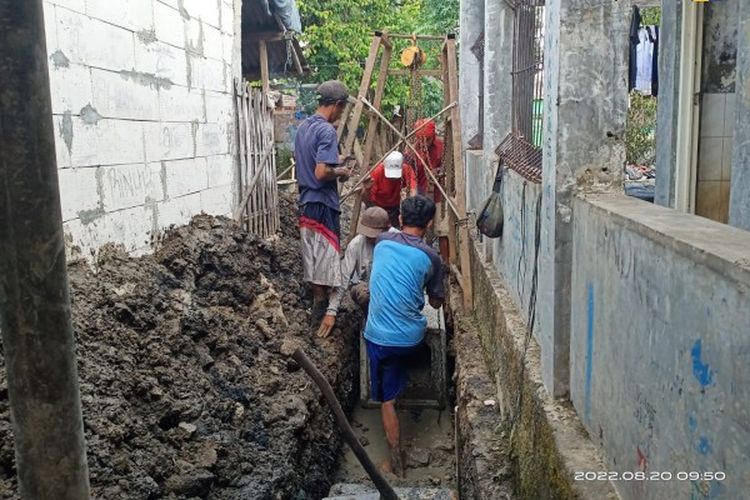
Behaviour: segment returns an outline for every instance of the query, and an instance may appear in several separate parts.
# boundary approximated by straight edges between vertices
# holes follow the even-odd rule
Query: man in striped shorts
[[[315,114],[305,120],[298,128],[295,140],[294,154],[297,172],[299,195],[299,222],[301,235],[304,281],[311,284],[313,292],[313,306],[310,325],[316,326],[320,323],[327,307],[328,298],[331,288],[341,285],[340,260],[340,203],[336,181],[347,179],[351,174],[350,169],[340,166],[342,162],[338,150],[337,132],[333,125],[342,115],[349,95],[344,84],[338,81],[327,81],[318,87],[318,108]]]

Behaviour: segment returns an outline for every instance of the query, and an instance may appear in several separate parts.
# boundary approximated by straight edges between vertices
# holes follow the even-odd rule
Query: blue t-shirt
[[[333,125],[320,115],[315,114],[304,121],[298,128],[295,139],[294,155],[296,164],[299,194],[299,206],[313,202],[322,203],[334,210],[340,211],[340,204],[336,181],[319,181],[315,175],[315,168],[317,164],[322,163],[330,165],[339,165],[339,159],[337,134]]]
[[[368,316],[364,335],[367,340],[381,346],[404,347],[417,345],[423,340],[428,320],[422,314],[425,288],[430,297],[444,299],[444,294],[442,265],[439,255],[418,237],[399,232],[391,233],[387,232],[379,235],[374,249],[373,264],[370,281],[370,299]]]

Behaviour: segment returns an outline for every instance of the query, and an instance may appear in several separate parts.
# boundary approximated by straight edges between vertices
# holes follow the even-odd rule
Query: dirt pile
[[[331,416],[316,387],[286,354],[294,345],[301,345],[331,382],[343,402],[351,401],[356,367],[356,313],[344,313],[330,339],[319,341],[309,329],[309,301],[303,285],[293,199],[282,198],[282,234],[276,240],[262,241],[240,230],[230,220],[199,216],[189,225],[169,232],[154,255],[132,258],[116,251],[105,252],[95,272],[81,263],[69,268],[92,493],[96,498],[316,498],[327,492],[340,442]],[[12,498],[16,489],[4,365],[0,371],[0,497]]]

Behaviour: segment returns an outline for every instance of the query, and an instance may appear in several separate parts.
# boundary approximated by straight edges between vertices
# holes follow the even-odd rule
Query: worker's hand
[[[325,338],[329,336],[332,330],[335,325],[336,320],[336,316],[328,314],[326,314],[323,319],[319,328],[317,335],[321,338]]]
[[[336,174],[340,181],[345,182],[351,177],[352,173],[352,169],[344,167],[337,167],[336,170]]]

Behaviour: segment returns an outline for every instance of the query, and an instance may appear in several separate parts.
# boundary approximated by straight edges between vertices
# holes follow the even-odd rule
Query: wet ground
[[[401,479],[389,474],[387,479],[395,486],[429,486],[455,488],[456,472],[454,445],[454,426],[452,412],[427,409],[415,410],[400,409],[399,418],[406,457],[406,465],[405,478]],[[388,457],[388,448],[382,428],[379,409],[365,409],[358,406],[353,412],[350,422],[366,451],[376,465],[382,464]],[[334,478],[336,483],[369,483],[366,474],[350,449],[346,447],[339,469]]]

